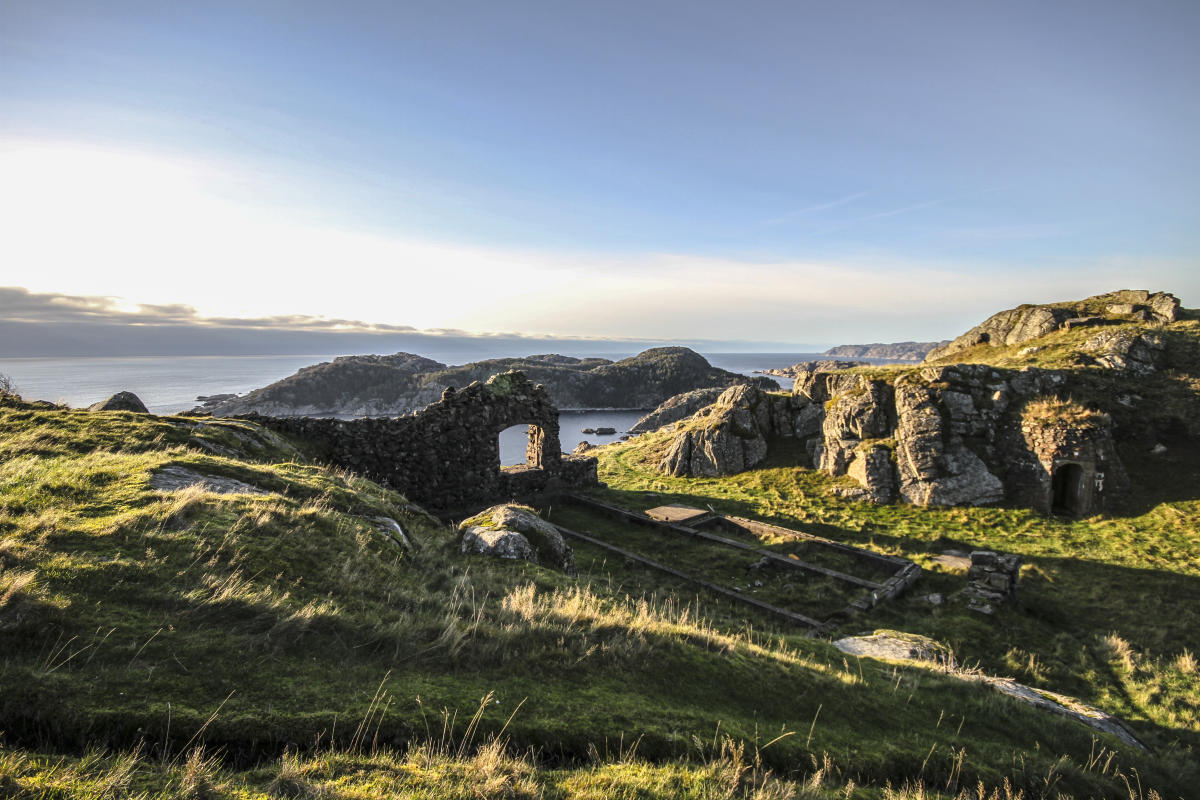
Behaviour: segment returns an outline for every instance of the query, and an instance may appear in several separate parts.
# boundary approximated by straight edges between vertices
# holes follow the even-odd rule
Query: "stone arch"
[[[1084,512],[1086,503],[1085,490],[1085,470],[1081,464],[1074,462],[1063,462],[1056,464],[1051,476],[1051,512],[1073,516],[1079,516]]]
[[[543,423],[533,422],[519,422],[502,429],[497,435],[498,457],[497,461],[499,469],[509,469],[517,467],[524,467],[534,469],[544,469],[548,465],[547,454],[548,435]],[[515,446],[514,438],[518,435],[523,438],[521,461],[517,461],[512,457]],[[507,465],[505,455],[506,449],[509,453]],[[516,430],[520,429],[519,435]]]
[[[523,373],[514,371],[492,376],[486,383],[476,382],[462,388],[446,387],[439,401],[414,414],[402,417],[344,420],[296,417],[286,418],[248,416],[279,431],[307,439],[319,448],[328,462],[371,477],[406,495],[409,499],[441,512],[477,510],[480,504],[512,499],[529,500],[559,490],[598,485],[595,457],[562,455],[560,446],[558,413],[543,386],[533,384]],[[499,434],[509,427],[523,424],[533,426],[526,447],[526,464],[500,470]]]

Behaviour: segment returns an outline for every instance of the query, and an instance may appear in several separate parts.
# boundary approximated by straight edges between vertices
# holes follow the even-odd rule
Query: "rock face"
[[[1099,333],[1084,343],[1082,350],[1086,353],[1091,354],[1097,364],[1114,369],[1127,371],[1135,375],[1147,375],[1156,372],[1165,350],[1165,344],[1161,336],[1151,333],[1139,333],[1127,330],[1111,330]]]
[[[687,418],[715,402],[725,389],[718,387],[701,389],[675,395],[665,401],[648,414],[640,419],[629,429],[630,433],[645,433]]]
[[[445,389],[442,399],[414,415],[394,418],[341,420],[320,418],[245,416],[270,429],[308,441],[323,461],[360,473],[405,494],[410,500],[438,510],[456,509],[504,498],[533,498],[560,488],[596,486],[597,459],[581,455],[563,456],[560,448],[558,414],[542,386],[532,384],[522,372],[511,372],[493,376],[485,383],[475,383],[460,390]],[[498,437],[501,431],[518,423],[531,425],[525,466],[500,469]]]
[[[820,420],[820,435],[815,438],[814,463],[832,475],[848,474],[861,484],[875,503],[899,499],[918,505],[982,505],[1006,500],[1050,512],[1060,505],[1065,513],[1082,515],[1102,508],[1108,495],[1123,488],[1126,479],[1114,449],[1109,422],[1103,415],[1084,415],[1086,419],[1049,419],[1050,433],[1039,423],[1025,418],[1024,410],[1036,398],[1056,395],[1066,383],[1064,373],[1050,370],[1005,370],[982,365],[961,364],[904,373],[888,380],[859,373],[817,373],[796,383],[795,393]]]
[[[1128,483],[1114,447],[1108,417],[1079,408],[1061,418],[1054,412],[1043,420],[1028,416],[1025,410],[1040,398],[1053,398],[1067,386],[1066,372],[1028,368],[1013,370],[969,363],[897,372],[817,371],[800,373],[790,398],[771,395],[745,385],[727,390],[714,403],[682,423],[657,469],[673,476],[720,476],[744,471],[763,461],[772,437],[794,437],[807,440],[813,465],[835,476],[850,475],[863,489],[842,491],[844,495],[882,503],[901,501],[918,505],[984,505],[1005,501],[1080,517],[1104,509],[1108,496],[1121,492]]]
[[[743,471],[760,462],[768,453],[765,433],[771,426],[771,404],[767,394],[747,384],[729,388],[720,395],[715,403],[696,415],[674,440],[659,466],[660,471],[673,476],[715,476],[732,474]]]
[[[553,525],[541,519],[531,508],[510,504],[504,504],[491,507],[460,524],[459,529],[463,533],[462,552],[492,555],[504,558],[522,559],[558,570],[572,576],[576,574],[573,552]]]
[[[891,361],[909,361],[918,362],[924,359],[931,349],[949,344],[949,339],[937,342],[921,342],[877,343],[861,345],[845,345],[837,346],[825,351],[824,355],[836,358],[867,358]]]
[[[196,412],[225,416],[253,413],[275,416],[330,416],[335,417],[394,416],[413,412],[439,400],[446,388],[464,386],[502,372],[518,370],[544,386],[551,402],[561,409],[653,408],[671,396],[701,388],[723,388],[739,383],[760,381],[764,387],[768,379],[753,379],[712,367],[702,356],[687,348],[668,347],[651,349],[617,363],[602,359],[580,359],[557,355],[539,355],[516,359],[495,359],[454,367],[404,352],[389,356],[350,356],[300,369],[295,375],[242,396],[201,407]]]
[[[121,391],[100,402],[95,403],[88,407],[88,411],[127,411],[143,413],[148,413],[148,409],[136,395],[127,391]]]
[[[1139,321],[1169,323],[1178,319],[1180,305],[1177,298],[1166,292],[1151,293],[1145,290],[1122,290],[1092,297],[1079,302],[1047,305],[1025,305],[997,313],[944,346],[935,348],[926,355],[926,362],[943,361],[957,353],[979,345],[1012,346],[1040,338],[1056,330]]]
[[[937,361],[980,344],[999,346],[1010,346],[1039,338],[1059,328],[1061,324],[1076,315],[1070,309],[1047,306],[1023,306],[996,314],[944,346],[933,349],[926,356],[926,361]]]
[[[884,445],[875,445],[860,453],[852,460],[847,468],[847,474],[859,482],[866,492],[870,501],[879,504],[893,503],[897,496],[896,470],[892,462],[892,451]]]
[[[481,527],[470,527],[463,532],[461,550],[463,554],[474,555],[486,555],[501,558],[523,560],[537,563],[536,554],[527,539],[519,533],[507,530],[492,530]]]

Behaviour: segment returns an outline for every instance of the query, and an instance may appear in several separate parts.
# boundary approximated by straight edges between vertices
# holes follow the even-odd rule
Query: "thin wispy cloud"
[[[812,214],[846,205],[868,196],[871,192],[861,191],[831,201],[791,211],[781,215],[761,221],[760,225],[769,226],[796,221]]]
[[[923,209],[945,205],[957,198],[942,198],[939,199],[908,205],[902,207],[874,213],[863,216],[852,218],[846,222],[850,223],[868,221],[892,217]]]

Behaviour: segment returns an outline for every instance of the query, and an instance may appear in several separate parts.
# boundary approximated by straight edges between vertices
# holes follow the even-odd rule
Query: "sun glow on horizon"
[[[300,315],[429,329],[520,332],[533,335],[821,341],[821,327],[839,323],[861,327],[864,317],[899,319],[948,307],[1003,303],[995,291],[980,291],[988,276],[906,263],[899,268],[801,261],[754,261],[696,255],[650,253],[639,256],[557,253],[463,246],[312,223],[322,210],[287,206],[277,202],[284,180],[223,164],[81,145],[12,142],[0,144],[0,283],[37,291],[116,298],[131,310],[142,304],[188,304],[204,317],[255,318]],[[1078,289],[1049,275],[1039,277],[1040,289],[1074,297]],[[1014,302],[1029,300],[1028,286],[1009,288]],[[1122,271],[1118,267],[1107,281],[1097,291],[1113,289]],[[936,298],[921,297],[922,287],[936,287]]]

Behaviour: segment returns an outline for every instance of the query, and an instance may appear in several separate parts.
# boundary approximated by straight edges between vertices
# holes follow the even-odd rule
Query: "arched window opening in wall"
[[[1051,505],[1053,513],[1075,516],[1079,513],[1082,503],[1081,493],[1083,489],[1083,470],[1080,465],[1072,463],[1060,464],[1055,470],[1052,477],[1052,500]]]
[[[539,426],[528,424],[518,424],[505,429],[499,433],[499,463],[501,467],[526,466],[537,468],[542,468],[541,444],[545,434]]]

